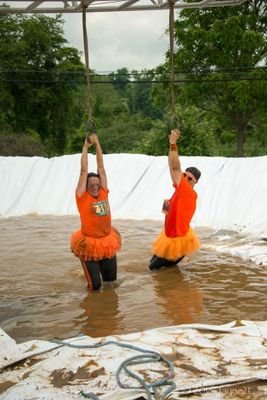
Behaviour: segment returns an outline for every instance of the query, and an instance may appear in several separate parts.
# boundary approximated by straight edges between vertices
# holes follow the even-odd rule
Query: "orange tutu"
[[[100,238],[89,237],[82,234],[80,229],[74,232],[71,237],[71,249],[74,255],[85,261],[89,260],[93,260],[97,261],[106,258],[112,258],[117,252],[121,247],[121,237],[119,233],[116,228],[112,227],[110,234],[104,237]]]
[[[170,238],[166,236],[163,230],[152,245],[153,247],[152,253],[157,256],[169,260],[174,261],[178,258],[183,256],[192,254],[200,248],[200,242],[193,229],[189,228],[189,230],[185,236]]]

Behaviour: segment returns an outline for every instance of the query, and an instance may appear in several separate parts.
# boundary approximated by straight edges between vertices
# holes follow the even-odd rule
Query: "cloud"
[[[151,11],[92,13],[87,13],[87,30],[89,46],[89,59],[90,67],[96,71],[114,71],[123,67],[127,67],[129,71],[134,69],[138,70],[152,68],[164,62],[166,53],[169,46],[169,39],[166,30],[168,27],[168,10],[163,11]],[[64,18],[66,22],[64,26],[65,36],[71,46],[76,48],[83,53],[83,39],[82,18],[82,14],[65,14]]]
[[[157,66],[165,61],[165,55],[169,47],[169,38],[166,32],[168,27],[169,10],[131,11],[87,13],[87,28],[89,45],[90,67],[98,72],[105,71],[115,71],[120,68],[127,67],[130,71],[134,69],[139,70],[152,68]],[[70,46],[78,49],[83,54],[84,50],[83,43],[82,13],[63,13],[62,15],[65,21],[64,28],[64,35]],[[31,4],[31,1],[21,6],[21,2],[13,2],[12,6],[25,8],[24,7]],[[51,13],[46,16],[53,17]]]

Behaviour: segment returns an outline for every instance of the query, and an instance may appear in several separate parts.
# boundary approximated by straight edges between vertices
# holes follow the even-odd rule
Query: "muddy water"
[[[208,245],[217,238],[210,237],[211,231],[206,229],[197,230],[203,244],[200,251],[189,259],[185,260],[180,266],[153,272],[148,271],[147,265],[150,255],[150,244],[161,229],[161,222],[124,220],[114,221],[114,225],[120,230],[123,240],[123,249],[118,255],[118,279],[116,283],[106,284],[99,292],[88,292],[83,272],[78,259],[73,256],[69,249],[69,239],[71,232],[79,227],[79,219],[75,216],[58,217],[52,216],[27,216],[18,218],[0,219],[0,252],[1,256],[0,269],[0,325],[8,334],[19,342],[32,339],[68,338],[82,333],[95,337],[123,333],[128,333],[163,326],[191,323],[221,324],[240,319],[253,320],[267,320],[267,298],[266,294],[267,276],[266,268],[235,258],[208,250]]]

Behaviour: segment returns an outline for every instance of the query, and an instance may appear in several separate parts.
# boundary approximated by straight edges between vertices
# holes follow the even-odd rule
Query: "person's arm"
[[[169,136],[169,142],[170,144],[168,156],[168,162],[169,166],[170,174],[173,184],[179,185],[182,176],[182,172],[178,153],[178,148],[176,143],[180,135],[180,131],[178,129],[174,129]]]
[[[100,179],[100,183],[103,188],[107,188],[107,179],[106,172],[104,167],[104,163],[102,151],[101,146],[99,142],[98,136],[96,134],[92,134],[90,137],[91,140],[94,145],[95,145],[96,149],[96,153],[97,171],[98,175],[99,173]]]
[[[92,145],[92,143],[86,139],[85,140],[81,156],[81,167],[79,180],[76,188],[76,192],[79,197],[83,196],[82,195],[86,190],[87,179],[88,171],[88,150]]]

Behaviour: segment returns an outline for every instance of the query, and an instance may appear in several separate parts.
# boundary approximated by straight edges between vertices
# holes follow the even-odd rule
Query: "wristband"
[[[177,146],[174,142],[174,144],[170,144],[170,151],[177,151]]]

